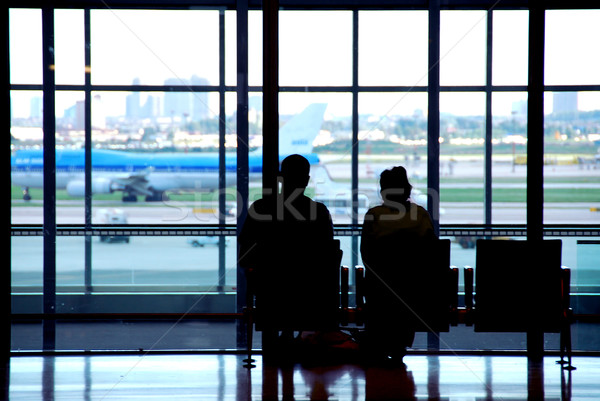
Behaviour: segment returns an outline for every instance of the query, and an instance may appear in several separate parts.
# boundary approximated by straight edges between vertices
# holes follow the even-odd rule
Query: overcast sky
[[[218,85],[218,11],[129,11],[93,10],[92,15],[92,84],[131,84],[137,77],[141,84],[162,85],[167,78],[177,78],[183,83],[194,75],[208,80],[211,85]],[[352,85],[352,13],[347,11],[326,12],[282,11],[280,15],[280,85]],[[359,85],[394,85],[422,87],[427,85],[427,11],[375,11],[359,13]],[[600,53],[596,50],[600,39],[600,11],[548,11],[546,21],[546,84],[600,84]],[[441,44],[440,77],[442,85],[485,85],[486,11],[443,11],[441,18]],[[493,85],[527,85],[528,12],[524,11],[494,11]],[[11,83],[41,83],[41,12],[37,10],[11,10]],[[56,79],[58,84],[83,84],[83,12],[79,10],[61,10],[56,12]],[[416,92],[362,95],[359,99],[360,112],[381,115],[410,115],[416,110],[427,111],[426,94]],[[329,103],[328,118],[351,115],[351,98],[349,94],[300,94],[281,94],[280,113],[294,114],[313,101]],[[249,85],[260,85],[262,78],[262,24],[260,12],[251,12],[249,24]],[[484,115],[484,98],[482,93],[468,94],[441,94],[440,111],[463,115]],[[235,12],[226,12],[226,85],[235,85],[236,75],[235,48]],[[504,94],[493,96],[494,113],[509,116],[514,102],[527,99],[521,94]],[[600,109],[598,94],[580,94],[579,105],[581,110]],[[29,114],[29,104],[16,98],[12,113],[16,117]],[[57,97],[57,108],[68,107],[77,96],[65,95]],[[107,104],[116,105],[114,113],[124,114],[124,102],[108,97]],[[235,96],[228,96],[228,113],[235,111]],[[217,95],[209,97],[210,108],[216,111]],[[546,111],[551,112],[551,97]]]

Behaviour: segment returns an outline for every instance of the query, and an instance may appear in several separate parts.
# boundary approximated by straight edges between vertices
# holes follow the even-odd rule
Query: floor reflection
[[[7,387],[9,399],[26,401],[69,399],[85,400],[104,399],[116,399],[141,400],[154,399],[269,400],[440,400],[444,399],[495,400],[553,400],[600,399],[600,358],[588,357],[575,360],[577,370],[564,369],[556,363],[556,358],[547,357],[537,363],[524,357],[463,356],[407,356],[404,365],[376,364],[280,364],[264,363],[260,355],[256,359],[256,367],[250,370],[244,367],[243,356],[233,355],[140,355],[136,356],[93,356],[13,357],[10,361]]]

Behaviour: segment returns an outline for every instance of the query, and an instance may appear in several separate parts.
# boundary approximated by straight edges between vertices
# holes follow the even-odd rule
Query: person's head
[[[380,176],[380,185],[381,195],[384,203],[403,203],[407,202],[411,194],[412,189],[412,185],[409,183],[407,173],[405,168],[401,166],[397,166],[383,171]]]
[[[309,181],[310,165],[309,161],[304,157],[297,154],[292,155],[288,156],[282,161],[280,173],[283,180],[283,184],[286,191],[300,188],[305,189]]]

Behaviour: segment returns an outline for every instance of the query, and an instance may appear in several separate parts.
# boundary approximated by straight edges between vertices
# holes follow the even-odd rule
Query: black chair
[[[570,277],[569,270],[561,266],[562,241],[558,240],[519,241],[515,240],[478,240],[476,245],[475,292],[473,310],[473,323],[476,332],[506,332],[546,333],[560,333],[561,362],[571,368],[570,315],[569,295]],[[530,355],[534,355],[534,350],[528,350]],[[569,361],[563,361],[566,353]],[[465,295],[470,300],[470,294]]]
[[[397,342],[410,348],[414,332],[421,331],[436,333],[449,331],[450,326],[455,320],[458,298],[458,279],[457,270],[450,267],[450,240],[416,241],[394,238],[390,238],[379,242],[375,246],[375,257],[371,259],[370,264],[365,266],[364,288],[357,287],[358,300],[357,305],[362,305],[362,297],[364,293],[365,338],[377,342]],[[364,281],[357,277],[357,286]],[[370,339],[370,332],[374,334],[374,339]],[[389,347],[394,344],[384,344]]]
[[[255,250],[261,255],[262,262],[247,273],[247,306],[245,312],[247,327],[247,347],[248,354],[247,365],[251,367],[252,357],[252,341],[254,329],[262,332],[262,342],[263,354],[285,351],[277,348],[282,340],[279,334],[304,331],[322,331],[339,329],[342,316],[340,296],[340,269],[342,254],[339,240],[334,240],[329,243],[314,244],[312,249],[297,249],[294,245],[282,240]]]

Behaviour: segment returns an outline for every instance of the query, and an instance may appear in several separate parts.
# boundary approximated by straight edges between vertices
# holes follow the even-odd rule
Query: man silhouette
[[[248,215],[240,234],[240,267],[250,267],[257,262],[252,260],[253,247],[261,246],[265,247],[285,237],[287,243],[293,244],[302,249],[307,249],[312,244],[333,240],[333,226],[331,216],[325,205],[319,202],[315,202],[304,194],[310,178],[310,165],[307,159],[300,155],[295,154],[287,157],[282,161],[279,179],[280,187],[277,194],[271,194],[254,202],[249,208]]]
[[[248,291],[256,296],[257,317],[256,328],[263,331],[263,352],[278,331],[282,331],[288,339],[291,332],[312,325],[317,329],[324,325],[330,324],[331,308],[337,308],[339,296],[336,289],[331,287],[331,283],[337,284],[339,271],[330,267],[334,266],[328,257],[333,243],[333,226],[331,216],[326,206],[307,197],[304,193],[310,178],[310,164],[306,158],[295,154],[285,158],[281,165],[277,193],[268,195],[254,202],[250,207],[239,237],[239,266],[245,269],[249,286]],[[314,313],[315,309],[323,313]]]

